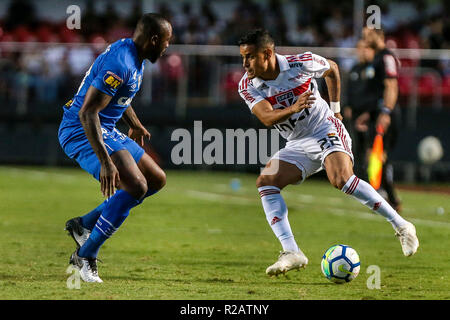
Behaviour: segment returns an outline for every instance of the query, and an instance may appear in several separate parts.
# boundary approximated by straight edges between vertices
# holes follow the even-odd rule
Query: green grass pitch
[[[299,186],[289,186],[283,192],[289,211],[289,219],[298,243],[311,262],[305,270],[289,272],[286,277],[270,278],[265,275],[265,268],[276,260],[281,248],[266,221],[255,185],[256,175],[209,172],[168,171],[167,187],[133,210],[118,232],[100,250],[99,274],[104,281],[103,285],[82,283],[80,289],[68,289],[66,283],[70,274],[66,273],[69,257],[76,246],[63,230],[66,219],[86,213],[102,201],[98,183],[81,169],[26,167],[0,167],[0,299],[217,299],[221,300],[236,299],[450,299],[450,199],[449,195],[407,191],[400,192],[404,205],[403,216],[415,223],[421,244],[417,255],[408,258],[403,256],[400,245],[389,223],[324,181],[310,180]],[[338,243],[347,244],[356,249],[361,259],[361,272],[353,282],[341,285],[332,284],[322,274],[320,268],[321,256],[328,247]],[[368,289],[366,282],[371,275],[366,272],[369,265],[378,265],[381,271],[381,289]],[[229,186],[233,178],[240,179],[241,187],[236,191]]]

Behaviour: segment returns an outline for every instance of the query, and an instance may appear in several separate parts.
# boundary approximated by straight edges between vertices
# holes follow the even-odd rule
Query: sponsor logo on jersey
[[[72,105],[73,101],[73,99],[72,99],[68,101],[64,106],[67,108],[68,108]]]
[[[254,99],[247,90],[242,90],[244,91],[241,91],[242,96],[243,94],[244,99],[245,99],[251,103],[255,101],[255,97]]]
[[[328,133],[327,136],[330,137],[336,136],[336,133]]]
[[[118,76],[112,72],[111,71],[107,71],[107,72],[103,78],[104,83],[110,87],[112,89],[116,89],[122,84],[123,80]]]
[[[133,99],[133,97],[128,97],[124,96],[126,97],[120,97],[117,101],[118,104],[123,105],[127,105],[131,104],[131,103]]]
[[[314,61],[324,66],[326,65],[325,61],[324,60],[319,58],[315,56],[313,58]]]
[[[303,66],[303,63],[297,62],[293,63],[289,63],[289,66],[292,68],[297,68],[297,67],[299,68]]]

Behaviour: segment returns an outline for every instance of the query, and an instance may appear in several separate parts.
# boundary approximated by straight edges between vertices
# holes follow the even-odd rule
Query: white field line
[[[189,190],[185,193],[190,196],[196,198],[209,201],[218,202],[222,202],[226,201],[231,200],[235,203],[242,204],[257,204],[257,201],[252,199],[248,199],[231,195],[227,195],[209,192],[199,191],[193,190]]]
[[[208,201],[219,202],[229,201],[231,200],[235,203],[249,205],[254,205],[260,203],[260,201],[255,195],[255,199],[250,199],[232,195],[226,195],[217,193],[192,190],[188,190],[187,195],[195,198]],[[325,210],[323,212],[338,216],[342,216],[351,215],[351,216],[359,219],[376,221],[385,223],[385,219],[381,216],[360,210],[352,210],[340,208],[335,206],[331,207],[326,204],[333,203],[337,203],[334,201],[328,201],[328,198],[321,198],[321,204]],[[446,222],[415,218],[408,219],[415,224],[432,227],[437,227],[450,228],[450,223]],[[315,197],[311,195],[302,195],[297,198],[302,202],[289,200],[291,202],[288,206],[301,208],[304,209],[302,201],[310,203]]]
[[[35,170],[31,169],[15,168],[4,167],[0,169],[0,171],[6,174],[9,174],[13,176],[21,175],[25,175],[33,179],[39,180],[43,180],[47,179],[52,178],[58,181],[67,182],[73,182],[77,178],[72,175],[65,174],[53,172]]]

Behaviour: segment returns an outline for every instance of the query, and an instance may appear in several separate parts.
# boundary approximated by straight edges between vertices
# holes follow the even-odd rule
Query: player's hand
[[[101,165],[100,175],[101,191],[104,197],[109,198],[115,193],[115,189],[119,187],[120,181],[119,173],[116,167],[113,162],[110,160]]]
[[[306,108],[310,108],[315,101],[316,98],[314,96],[311,91],[307,91],[302,94],[301,94],[297,100],[291,107],[296,114]]]
[[[144,139],[146,138],[149,140],[151,136],[151,135],[142,125],[141,127],[135,128],[130,128],[128,134],[128,136],[142,147],[144,146]]]
[[[381,126],[383,130],[383,132],[386,132],[391,123],[391,119],[390,115],[385,113],[381,113],[378,117],[376,123],[376,127]]]
[[[339,113],[335,113],[334,116],[340,120],[342,121],[343,119],[343,117],[340,112]]]
[[[368,128],[368,123],[370,119],[370,115],[369,112],[365,112],[363,113],[355,119],[355,129],[360,132],[367,132]]]

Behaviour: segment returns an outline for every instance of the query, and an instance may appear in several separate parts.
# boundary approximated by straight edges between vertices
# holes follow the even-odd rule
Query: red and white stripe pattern
[[[270,189],[266,189],[259,191],[259,193],[261,198],[265,196],[276,194],[279,194],[280,192],[280,190],[279,189],[269,188]]]
[[[344,132],[344,128],[341,122],[336,118],[332,117],[328,117],[327,119],[333,123],[337,131],[338,135],[342,142],[344,148],[348,153],[352,155],[352,153],[351,149],[348,144],[347,137],[346,139],[346,135]]]
[[[303,62],[307,61],[311,61],[312,59],[312,54],[310,53],[303,53],[305,54],[301,54],[299,57],[299,61]]]
[[[344,191],[345,193],[350,195],[353,194],[353,193],[356,189],[359,183],[360,179],[357,177],[355,175],[353,180],[347,189],[347,190]]]
[[[240,81],[239,85],[239,89],[240,91],[245,90],[248,88],[248,84],[250,80],[249,78],[245,77]]]

